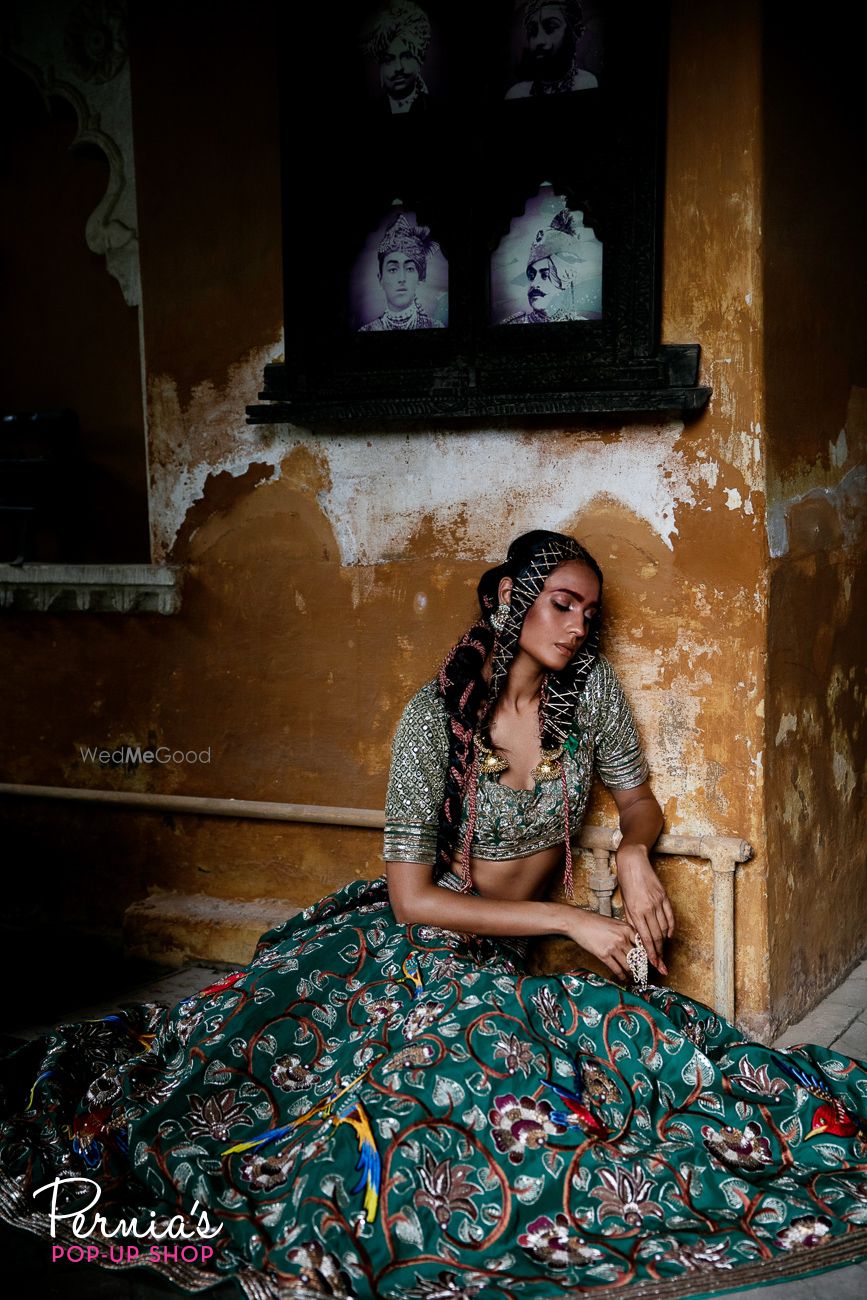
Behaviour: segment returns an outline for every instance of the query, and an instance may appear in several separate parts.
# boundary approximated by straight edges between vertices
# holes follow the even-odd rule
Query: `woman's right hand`
[[[632,979],[627,959],[627,953],[634,947],[635,929],[623,921],[579,908],[573,908],[569,926],[569,937],[581,947],[604,963],[618,979]]]

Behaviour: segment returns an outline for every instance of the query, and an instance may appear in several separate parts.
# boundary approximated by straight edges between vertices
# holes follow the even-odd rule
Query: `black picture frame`
[[[697,385],[699,345],[660,344],[660,277],[667,34],[667,4],[584,3],[593,24],[594,75],[581,75],[586,88],[508,97],[515,73],[515,5],[505,0],[458,6],[451,0],[334,1],[326,14],[286,5],[280,29],[285,361],[266,366],[262,403],[248,408],[248,420],[348,427],[397,421],[566,415],[583,412],[696,411],[706,403],[712,390]],[[602,254],[601,300],[597,317],[511,324],[492,323],[491,265],[501,242],[545,195],[551,200],[536,234],[547,241],[551,212],[562,200]],[[406,230],[423,225],[436,242],[440,284],[416,322],[439,310],[435,327],[359,331],[359,320],[374,307],[376,265],[364,273],[362,257],[372,258],[388,215],[404,216]],[[403,21],[420,7],[431,25],[427,44],[411,36],[387,46],[377,85],[359,29],[366,16],[389,7]],[[390,112],[409,98],[386,100],[387,85],[403,93],[417,73],[409,112]],[[408,63],[396,80],[389,69],[403,57]],[[442,267],[447,264],[447,303],[442,292]],[[376,38],[394,27],[379,22]]]

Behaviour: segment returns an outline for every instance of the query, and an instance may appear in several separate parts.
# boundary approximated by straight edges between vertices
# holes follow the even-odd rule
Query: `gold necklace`
[[[562,744],[553,749],[542,749],[540,762],[530,772],[534,780],[542,782],[552,780],[560,775],[560,768],[557,763],[562,757],[564,749]],[[481,739],[477,734],[475,742],[479,757],[479,773],[488,776],[498,775],[510,768],[506,759],[495,753]]]
[[[558,762],[562,757],[564,751],[562,743],[554,749],[548,750],[543,749],[541,761],[532,769],[531,774],[535,780],[542,781],[554,780],[560,773]]]
[[[476,748],[479,756],[479,774],[490,776],[497,775],[509,769],[509,763],[502,757],[486,746],[478,734],[475,739]]]

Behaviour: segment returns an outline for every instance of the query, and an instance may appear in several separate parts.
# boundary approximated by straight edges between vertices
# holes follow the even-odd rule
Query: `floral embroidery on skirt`
[[[86,1197],[86,1177],[102,1189],[98,1208],[110,1226],[119,1218],[167,1225],[175,1215],[192,1225],[204,1209],[218,1229],[207,1262],[162,1268],[188,1291],[233,1275],[253,1300],[311,1296],[549,1300],[568,1291],[683,1295],[686,1280],[733,1286],[867,1256],[867,1065],[815,1045],[780,1053],[752,1042],[702,1004],[659,986],[639,996],[585,970],[544,978],[524,974],[521,945],[395,922],[383,879],[354,882],[262,936],[251,963],[170,1009],[143,1003],[96,1022],[61,1027],[6,1059],[0,1147],[0,1213],[44,1232],[47,1218],[32,1192],[62,1175],[58,1204],[68,1213]],[[74,1240],[64,1219],[57,1239]]]

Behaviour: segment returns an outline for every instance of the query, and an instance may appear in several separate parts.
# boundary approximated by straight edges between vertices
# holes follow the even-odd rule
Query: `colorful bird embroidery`
[[[774,1053],[774,1059],[781,1069],[797,1082],[809,1093],[826,1104],[818,1107],[811,1118],[812,1127],[804,1136],[804,1141],[815,1136],[831,1135],[843,1137],[857,1136],[861,1141],[867,1141],[867,1132],[857,1116],[847,1109],[839,1098],[835,1096],[824,1082],[815,1075],[808,1073],[792,1062]]]
[[[30,1110],[33,1104],[36,1089],[41,1081],[54,1075],[54,1069],[41,1072],[37,1077],[34,1083],[25,1106],[25,1110]]]
[[[583,1083],[580,1058],[576,1057],[573,1061],[575,1089],[571,1089],[555,1082],[549,1078],[542,1080],[543,1084],[550,1089],[564,1102],[567,1110],[552,1110],[551,1115],[552,1121],[567,1127],[580,1126],[588,1136],[603,1138],[608,1134],[608,1127],[595,1116],[583,1102]]]
[[[355,1132],[358,1143],[359,1158],[355,1168],[360,1171],[360,1176],[356,1184],[350,1190],[354,1194],[364,1191],[363,1205],[368,1222],[374,1222],[377,1210],[381,1178],[381,1161],[367,1114],[360,1102],[354,1101],[337,1115],[332,1117],[335,1128],[343,1123],[348,1124]]]
[[[72,1149],[84,1162],[88,1168],[93,1169],[99,1167],[102,1159],[102,1144],[95,1139],[84,1137],[75,1137],[72,1141]]]
[[[372,1223],[377,1210],[381,1177],[381,1161],[368,1117],[362,1105],[354,1100],[335,1115],[333,1105],[373,1069],[373,1062],[363,1073],[352,1080],[342,1088],[287,1124],[270,1130],[255,1139],[233,1145],[222,1152],[225,1156],[261,1148],[284,1137],[302,1123],[320,1113],[323,1119],[330,1119],[335,1127],[344,1122],[352,1126],[358,1140],[359,1160],[355,1167],[360,1171],[360,1178],[352,1190],[353,1194],[364,1190],[364,1208],[368,1221]]]
[[[65,1125],[64,1130],[71,1143],[72,1149],[92,1170],[101,1164],[103,1151],[107,1140],[111,1139],[123,1154],[128,1150],[127,1127],[125,1115],[112,1116],[112,1106],[102,1106],[95,1110],[75,1116],[71,1125]]]
[[[142,1055],[154,1049],[157,1038],[157,1033],[143,1033],[137,1032],[127,1023],[125,1018],[117,1013],[110,1013],[103,1016],[85,1019],[77,1023],[86,1024],[108,1023],[115,1022],[124,1025],[134,1039],[142,1045],[142,1051],[136,1055]]]
[[[416,954],[411,952],[404,960],[402,964],[402,970],[406,978],[414,987],[413,997],[418,998],[424,991],[424,987]]]
[[[302,1121],[312,1116],[317,1108],[315,1108],[285,1125],[269,1130],[258,1138],[245,1142],[234,1144],[222,1152],[223,1156],[243,1153],[254,1149],[258,1149],[278,1140],[293,1130]]]
[[[199,991],[195,996],[200,997],[204,997],[224,990],[231,987],[241,979],[242,979],[245,973],[244,971],[234,971],[220,980]]]

